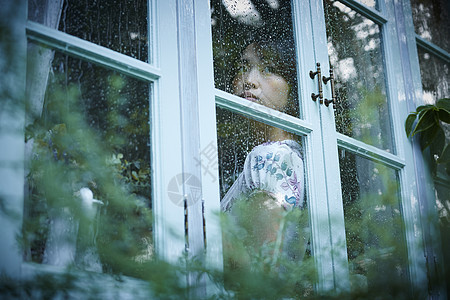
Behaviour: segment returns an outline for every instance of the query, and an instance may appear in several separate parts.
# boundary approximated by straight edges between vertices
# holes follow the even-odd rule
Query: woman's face
[[[244,51],[242,55],[241,71],[236,75],[233,81],[233,94],[254,102],[261,104],[274,109],[281,110],[287,105],[289,93],[289,86],[287,81],[281,76],[275,73],[276,71],[276,64],[275,62],[263,57],[255,44],[253,43],[248,46]]]

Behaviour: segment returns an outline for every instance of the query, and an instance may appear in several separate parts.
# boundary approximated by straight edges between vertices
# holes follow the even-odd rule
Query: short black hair
[[[288,83],[290,90],[288,98],[288,102],[286,106],[283,110],[283,112],[291,115],[298,116],[298,99],[297,70],[295,46],[293,40],[288,39],[282,40],[275,40],[265,37],[260,38],[250,38],[248,43],[243,47],[241,53],[250,45],[254,44],[258,55],[264,60],[272,60],[275,68],[275,73],[283,77]]]

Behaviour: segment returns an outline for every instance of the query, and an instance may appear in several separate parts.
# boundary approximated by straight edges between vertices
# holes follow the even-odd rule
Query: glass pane
[[[418,52],[421,75],[423,92],[423,100],[425,104],[433,104],[439,99],[446,98],[450,97],[450,90],[449,86],[450,80],[450,64],[445,61],[426,51],[418,47]]]
[[[217,108],[217,114],[220,186],[221,190],[221,209],[225,212],[223,228],[225,277],[226,285],[230,290],[239,286],[239,292],[247,290],[253,298],[295,298],[309,294],[313,291],[314,273],[310,250],[310,235],[306,199],[303,154],[303,138],[277,128],[269,126],[223,109]],[[248,287],[240,286],[252,283],[247,278],[259,278],[267,281],[264,291],[255,291]],[[268,289],[274,293],[273,297],[263,294]]]
[[[108,48],[146,62],[148,61],[148,8],[147,0],[125,0],[105,1],[89,0],[85,1],[69,0],[64,1],[60,0],[53,1],[47,0],[38,0],[34,1],[28,1],[28,17],[31,20]]]
[[[450,270],[450,243],[444,241],[450,241],[450,182],[441,180],[435,182],[436,205],[439,216],[439,222],[442,245],[443,262],[444,270],[445,274],[449,274]],[[450,292],[450,285],[447,284],[447,296]]]
[[[275,1],[225,0],[211,0],[212,14],[211,18],[213,38],[215,84],[217,88],[249,100],[295,116],[299,116],[296,64],[296,58],[290,0]]]
[[[450,64],[436,56],[418,47],[418,52],[421,76],[422,84],[423,99],[424,104],[435,104],[437,100],[444,98],[450,98],[450,90],[449,86],[450,80]],[[440,124],[444,131],[446,144],[450,143],[450,124],[442,122]],[[439,164],[435,163],[437,173],[448,174],[445,170],[445,164]],[[438,156],[430,155],[431,161],[435,162]]]
[[[150,84],[56,52],[47,64],[41,59],[33,61],[34,69],[38,69],[42,77],[28,77],[27,87],[31,104],[36,110],[26,131],[29,165],[24,223],[25,247],[25,256],[28,261],[66,267],[73,265],[78,269],[141,276],[143,262],[151,260],[153,254],[151,208],[150,143],[149,101],[152,93]],[[40,48],[43,53],[51,50]],[[39,99],[41,89],[43,100]],[[36,112],[38,104],[41,110]]]
[[[390,152],[395,152],[392,140],[389,108],[386,93],[385,73],[383,59],[380,26],[339,2],[331,0],[324,0],[329,57],[331,65],[334,69],[336,81],[335,85],[337,100],[335,114],[337,131],[339,132]]]
[[[407,293],[402,297],[396,294],[399,298],[407,298],[408,271],[407,266],[408,259],[405,245],[403,224],[402,220],[399,181],[397,171],[375,162],[353,154],[341,148],[340,153],[340,172],[342,188],[347,247],[350,271],[351,286],[354,291],[368,292],[368,294],[375,292],[379,295],[381,289],[388,295],[393,293]],[[400,286],[403,290],[398,290]]]
[[[411,0],[411,4],[415,31],[419,36],[435,44],[450,53],[450,9],[448,0]]]
[[[374,0],[357,0],[357,2],[361,3],[369,7],[378,9],[378,1]]]

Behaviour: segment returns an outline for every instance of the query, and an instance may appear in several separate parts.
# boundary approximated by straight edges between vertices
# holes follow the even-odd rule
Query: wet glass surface
[[[299,104],[297,86],[297,71],[290,0],[274,1],[226,0],[224,1],[214,0],[211,3],[211,18],[213,41],[215,87],[220,89],[258,103],[295,116],[299,115]]]
[[[328,48],[328,52],[331,66],[334,68],[337,103],[335,113],[337,131],[351,137],[390,152],[395,152],[391,131],[391,124],[388,101],[386,94],[385,72],[383,58],[380,27],[376,24],[338,1],[324,0]]]
[[[353,291],[376,292],[378,288],[388,289],[407,285],[408,280],[407,257],[401,209],[401,202],[398,176],[397,171],[373,161],[361,157],[340,148],[339,153],[340,170],[344,210],[345,225],[350,273],[350,280]]]
[[[75,36],[140,60],[147,62],[149,53],[148,40],[148,5],[146,0],[118,0],[110,1],[90,0],[86,1],[66,0],[58,0],[54,1],[42,0],[36,0],[32,1],[28,1],[28,19]]]
[[[418,47],[418,52],[421,75],[422,82],[423,96],[423,100],[425,104],[433,104],[439,99],[446,98],[450,97],[450,90],[449,86],[450,80],[450,64],[436,56]]]
[[[378,1],[376,0],[357,0],[357,2],[358,2],[365,5],[369,7],[378,9]]]
[[[216,113],[218,133],[219,171],[221,198],[223,198],[231,186],[242,172],[244,167],[244,162],[248,153],[255,147],[261,144],[289,139],[297,142],[302,149],[302,138],[293,134],[251,119],[218,107],[216,107]]]
[[[72,264],[79,269],[99,272],[126,273],[133,276],[139,276],[134,264],[150,260],[153,254],[151,220],[150,123],[149,103],[152,92],[150,84],[45,48],[40,48],[40,53],[49,53],[47,63],[42,58],[34,62],[34,69],[47,76],[28,78],[27,87],[32,88],[30,101],[38,105],[39,90],[43,90],[40,111],[30,117],[34,120],[27,128],[27,137],[30,153],[29,159],[28,194],[24,222],[26,240],[25,257],[30,261],[66,267]],[[124,260],[129,267],[123,269]]]
[[[446,0],[411,0],[411,5],[414,25],[416,34],[428,41],[433,43],[448,52],[450,52],[450,3]]]
[[[274,127],[261,123],[223,109],[216,107],[217,116],[219,164],[219,177],[221,197],[221,208],[224,212],[222,228],[223,237],[225,285],[231,288],[240,284],[239,276],[262,276],[276,280],[282,279],[284,288],[277,296],[296,297],[311,295],[313,291],[314,273],[314,265],[311,254],[309,218],[306,200],[303,151],[303,138]]]

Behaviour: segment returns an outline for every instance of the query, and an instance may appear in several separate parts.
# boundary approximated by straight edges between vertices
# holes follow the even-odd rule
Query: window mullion
[[[1,102],[0,117],[0,209],[0,258],[0,273],[11,278],[18,278],[21,274],[22,252],[16,236],[21,234],[23,213],[24,185],[24,147],[25,101],[26,61],[26,38],[25,34],[26,8],[26,1],[8,1],[3,3],[0,12],[0,18],[2,19],[0,41],[0,67],[2,71],[2,83],[0,87]]]
[[[84,60],[93,62],[101,66],[116,70],[124,74],[129,75],[142,80],[157,80],[161,75],[161,71],[153,66],[131,57],[114,51],[105,47],[97,45],[79,38],[28,20],[26,27],[27,36],[29,40],[41,43],[48,46],[70,55]]]

